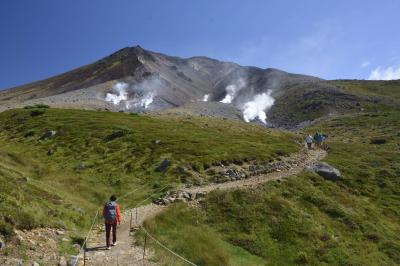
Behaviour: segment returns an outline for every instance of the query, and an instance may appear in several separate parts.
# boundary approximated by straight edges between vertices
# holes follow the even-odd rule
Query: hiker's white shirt
[[[313,142],[313,138],[311,136],[307,136],[306,139],[306,143],[312,143]]]

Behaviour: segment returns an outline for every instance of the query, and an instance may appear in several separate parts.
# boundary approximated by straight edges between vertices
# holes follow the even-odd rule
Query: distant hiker
[[[106,203],[103,209],[103,216],[105,220],[106,238],[106,243],[107,249],[110,249],[110,232],[112,228],[113,237],[113,241],[111,245],[111,246],[115,246],[117,242],[116,243],[117,229],[117,223],[121,225],[121,214],[119,205],[116,202],[116,196],[112,195],[110,198],[110,201]]]
[[[320,147],[322,142],[323,142],[323,135],[318,132],[317,131],[314,135],[314,140],[317,147]]]
[[[325,143],[325,141],[328,137],[328,135],[322,134],[321,147],[323,149],[327,151],[329,150],[329,146]]]
[[[313,138],[311,135],[309,135],[306,137],[306,141],[308,149],[311,149],[312,148]]]

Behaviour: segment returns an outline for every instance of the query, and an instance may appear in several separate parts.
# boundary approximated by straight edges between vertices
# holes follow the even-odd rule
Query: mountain
[[[325,116],[358,111],[365,106],[382,102],[387,105],[397,105],[397,101],[363,93],[355,93],[348,82],[327,81],[316,77],[289,73],[276,69],[269,68],[265,69],[220,61],[205,57],[180,58],[149,51],[138,46],[124,48],[96,62],[48,79],[5,90],[0,92],[0,110],[42,103],[55,107],[120,111],[157,111],[175,108],[188,110],[192,114],[240,118],[249,121],[257,121],[278,127],[292,128]],[[208,101],[207,108],[204,108],[204,101]],[[218,104],[221,100],[226,105]],[[212,108],[212,112],[206,111]]]

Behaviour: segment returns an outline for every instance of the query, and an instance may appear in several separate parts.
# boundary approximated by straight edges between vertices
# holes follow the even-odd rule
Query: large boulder
[[[335,181],[336,181],[342,178],[340,171],[334,167],[324,162],[318,162],[312,166],[312,170],[321,176],[328,180]]]

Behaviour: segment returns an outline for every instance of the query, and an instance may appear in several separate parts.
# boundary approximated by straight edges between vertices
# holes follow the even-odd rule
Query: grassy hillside
[[[366,81],[366,80],[337,80],[329,82],[338,86],[347,91],[354,93],[363,94],[373,96],[378,96],[382,97],[395,99],[400,100],[400,80],[381,81],[371,80]]]
[[[400,111],[400,81],[371,81],[349,80],[335,80],[333,81],[322,81],[296,84],[287,88],[281,88],[280,94],[277,98],[275,103],[269,111],[268,116],[269,121],[273,124],[281,127],[292,128],[303,122],[310,121],[323,117],[330,116],[334,116],[351,113],[385,111]]]
[[[124,209],[130,206],[165,186],[174,187],[182,182],[180,170],[183,165],[189,171],[196,173],[196,178],[205,178],[204,169],[215,162],[252,159],[267,160],[278,157],[282,152],[291,153],[300,149],[293,134],[270,130],[258,126],[215,119],[187,118],[181,119],[144,116],[135,114],[40,108],[36,107],[27,109],[17,109],[0,113],[0,234],[11,236],[13,228],[28,229],[40,226],[52,226],[78,230],[88,227],[90,218],[98,207],[114,192],[118,197],[135,189],[135,192],[121,202]],[[165,171],[157,172],[156,168],[165,159],[171,160],[171,164]],[[184,181],[189,183],[193,181],[186,176]]]
[[[380,112],[339,118],[308,128],[307,132],[312,133],[318,130],[329,135],[329,143],[331,150],[325,161],[339,168],[344,177],[339,181],[332,182],[310,172],[305,172],[281,182],[274,181],[252,190],[235,190],[227,192],[215,192],[208,195],[198,210],[184,205],[174,206],[159,216],[147,222],[146,226],[152,233],[171,248],[199,265],[238,265],[244,261],[243,265],[283,265],[308,264],[313,265],[400,265],[400,112]],[[170,257],[159,251],[159,259],[169,265]],[[177,224],[170,221],[180,220]]]

